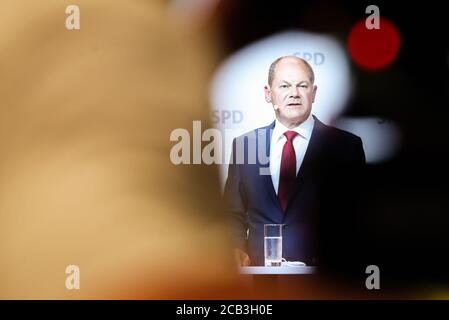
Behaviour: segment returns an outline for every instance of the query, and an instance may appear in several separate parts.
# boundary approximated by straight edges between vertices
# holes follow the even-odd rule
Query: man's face
[[[278,62],[275,72],[271,87],[265,86],[265,93],[266,101],[272,103],[278,120],[286,126],[290,128],[296,127],[303,122],[309,117],[316,93],[317,87],[312,84],[306,67],[300,60],[292,58],[287,58]]]

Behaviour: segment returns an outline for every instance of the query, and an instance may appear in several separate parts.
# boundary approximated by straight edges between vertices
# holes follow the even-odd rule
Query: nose
[[[299,98],[299,88],[295,87],[297,86],[292,86],[289,93],[289,97],[292,98]]]

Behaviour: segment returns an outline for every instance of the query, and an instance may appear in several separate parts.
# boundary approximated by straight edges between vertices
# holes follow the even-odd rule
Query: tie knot
[[[298,135],[298,133],[294,131],[287,131],[283,134],[286,136],[287,140],[291,142],[294,138],[294,137]]]

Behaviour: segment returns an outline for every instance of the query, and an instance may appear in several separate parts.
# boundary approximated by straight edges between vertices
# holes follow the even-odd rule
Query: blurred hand
[[[240,249],[236,248],[235,248],[234,252],[236,261],[238,266],[248,266],[252,263],[251,262],[249,255]]]

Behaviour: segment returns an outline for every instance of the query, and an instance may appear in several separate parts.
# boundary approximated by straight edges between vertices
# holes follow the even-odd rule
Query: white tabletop
[[[284,266],[276,267],[254,266],[248,267],[240,267],[240,274],[249,274],[272,275],[295,274],[314,274],[316,271],[316,267],[306,266]]]

